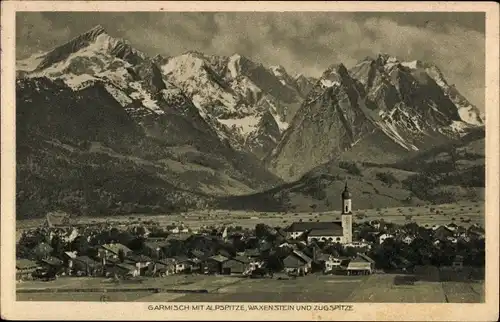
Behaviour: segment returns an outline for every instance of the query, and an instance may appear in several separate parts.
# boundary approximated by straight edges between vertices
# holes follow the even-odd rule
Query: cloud
[[[343,62],[348,68],[367,56],[374,56],[382,52],[396,56],[403,60],[417,59],[434,63],[439,66],[450,83],[454,84],[471,102],[484,109],[485,38],[484,33],[484,23],[473,23],[485,18],[480,13],[473,17],[469,15],[456,13],[452,15],[438,14],[429,15],[414,13],[397,14],[316,12],[304,13],[291,12],[283,13],[255,13],[208,12],[202,13],[73,13],[41,16],[34,13],[24,21],[43,25],[31,29],[18,25],[19,34],[17,38],[24,45],[20,48],[41,47],[42,42],[61,43],[70,36],[75,36],[98,23],[102,24],[111,35],[128,39],[133,45],[149,54],[175,55],[191,50],[196,50],[209,54],[229,55],[239,53],[267,65],[282,65],[292,73],[301,73],[318,76],[331,64]],[[33,33],[41,40],[33,43]],[[32,41],[23,39],[30,36]]]
[[[65,39],[69,37],[70,33],[69,27],[65,27],[61,28],[57,26],[53,26],[52,22],[44,17],[41,13],[35,12],[27,12],[23,13],[17,13],[16,18],[16,53],[18,57],[25,57],[39,51],[47,50],[60,44],[61,39]]]

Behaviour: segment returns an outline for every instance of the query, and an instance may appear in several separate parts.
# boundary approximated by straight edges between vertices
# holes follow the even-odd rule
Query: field
[[[126,225],[134,222],[155,221],[162,227],[169,225],[182,223],[193,230],[197,230],[203,226],[219,225],[227,225],[240,226],[244,228],[254,228],[257,223],[264,223],[268,225],[285,227],[296,221],[323,221],[340,220],[340,211],[324,212],[280,213],[264,212],[242,211],[212,210],[214,211],[194,211],[186,214],[156,215],[139,215],[96,217],[79,217],[78,222],[82,224],[109,222],[118,225]],[[408,223],[407,216],[411,216],[411,221],[423,226],[428,226],[448,224],[453,222],[466,227],[474,223],[481,224],[484,228],[484,203],[478,202],[465,202],[452,204],[432,205],[424,207],[406,207],[371,209],[359,209],[354,211],[354,222],[361,222],[381,219],[398,224]],[[32,220],[20,220],[16,222],[18,230],[28,229],[40,225],[44,219]],[[462,221],[470,219],[468,223]]]
[[[224,276],[171,276],[164,278],[150,278],[139,284],[125,284],[118,286],[103,283],[101,278],[61,279],[51,282],[28,282],[18,285],[17,297],[19,301],[101,301],[104,294],[106,301],[172,302],[342,302],[407,303],[471,303],[484,301],[484,281],[450,281],[442,282],[418,281],[413,285],[396,285],[395,280],[401,275],[393,274],[379,274],[368,276],[344,276],[312,274],[292,280],[264,279],[246,279]],[[158,293],[148,288],[162,289]],[[44,284],[45,288],[42,292],[40,284]],[[38,291],[27,292],[36,288]],[[89,287],[89,291],[83,290]]]

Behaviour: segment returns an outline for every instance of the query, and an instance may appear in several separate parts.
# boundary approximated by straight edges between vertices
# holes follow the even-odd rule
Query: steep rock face
[[[360,97],[354,88],[354,82],[349,76],[346,67],[342,65],[333,66],[326,71],[312,90],[301,109],[294,118],[290,128],[285,134],[268,161],[278,175],[288,178],[296,178],[315,165],[326,162],[340,153],[348,149],[358,140],[375,129],[362,112],[357,106]]]
[[[250,150],[260,158],[264,158],[267,152],[271,150],[275,147],[277,142],[281,136],[280,129],[274,117],[271,112],[267,111],[261,117],[257,125],[256,130],[249,135],[245,144],[248,148]]]
[[[305,97],[312,89],[317,79],[311,77],[307,77],[301,74],[299,74],[295,76],[295,83],[300,94]]]
[[[476,125],[464,120],[460,111],[463,107],[457,103],[460,99],[450,97],[451,89],[441,84],[446,84],[437,67],[418,61],[410,62],[401,62],[397,59],[388,55],[379,55],[376,59],[366,58],[348,71],[342,64],[330,67],[311,90],[288,130],[272,153],[266,157],[266,162],[275,173],[288,180],[296,179],[317,165],[336,159],[348,158],[352,161],[394,161],[417,151],[425,150],[461,137],[480,125],[479,120]],[[480,120],[478,113],[473,112],[474,119]]]
[[[284,69],[274,67],[268,68],[236,53],[230,57],[218,56],[207,56],[197,52],[189,52],[182,55],[165,60],[161,67],[163,73],[168,80],[183,90],[199,109],[201,114],[213,127],[218,132],[219,136],[225,138],[235,149],[249,151],[260,157],[268,153],[288,126],[288,122],[293,117],[303,98],[293,78],[288,75]],[[280,133],[263,133],[267,127],[259,126],[261,119],[269,117],[268,112],[272,115]]]

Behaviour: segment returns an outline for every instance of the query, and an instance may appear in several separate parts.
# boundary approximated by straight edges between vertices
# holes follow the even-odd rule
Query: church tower
[[[342,214],[341,216],[342,220],[343,236],[345,240],[345,243],[352,243],[352,207],[351,198],[352,196],[349,190],[346,182],[344,190],[342,193]]]
[[[342,205],[343,209],[342,210],[342,214],[348,214],[352,213],[352,209],[351,198],[352,196],[348,188],[347,183],[346,181],[344,192],[343,190],[342,197]]]

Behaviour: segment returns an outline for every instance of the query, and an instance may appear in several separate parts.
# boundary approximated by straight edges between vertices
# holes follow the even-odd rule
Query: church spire
[[[346,179],[345,186],[344,190],[342,194],[342,199],[351,199],[351,197],[352,197],[350,192],[348,188],[347,180]]]

